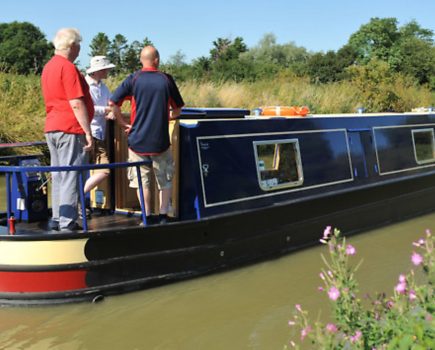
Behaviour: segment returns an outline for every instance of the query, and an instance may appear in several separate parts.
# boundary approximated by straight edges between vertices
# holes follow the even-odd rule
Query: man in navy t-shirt
[[[143,67],[141,71],[135,72],[125,79],[112,95],[110,100],[116,116],[121,116],[119,105],[126,99],[131,99],[131,113],[130,124],[126,124],[122,118],[117,117],[118,122],[128,131],[129,162],[148,160],[152,161],[152,167],[141,166],[141,174],[144,184],[145,207],[147,219],[151,218],[150,171],[154,172],[159,190],[160,200],[159,223],[167,222],[167,214],[171,196],[173,169],[173,162],[170,148],[169,125],[169,120],[179,116],[184,102],[172,76],[159,71],[159,52],[152,46],[146,46],[141,50],[140,59]],[[130,187],[139,188],[135,169],[130,168],[129,175]]]

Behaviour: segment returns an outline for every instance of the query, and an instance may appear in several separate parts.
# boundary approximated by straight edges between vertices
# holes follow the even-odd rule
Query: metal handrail
[[[11,199],[12,196],[11,191],[11,175],[15,173],[36,172],[47,172],[72,171],[79,171],[79,192],[83,221],[83,231],[87,233],[88,229],[86,214],[85,199],[84,190],[83,171],[97,169],[109,169],[135,167],[137,173],[139,189],[139,195],[141,210],[142,220],[145,226],[147,225],[146,219],[145,204],[143,193],[143,189],[140,168],[143,165],[151,165],[152,161],[142,161],[138,162],[125,162],[106,164],[95,164],[66,166],[0,166],[0,173],[6,173],[6,183],[7,205],[7,216],[8,230],[9,228],[10,220],[8,219],[12,216]]]
[[[0,149],[14,148],[19,147],[32,147],[41,146],[45,146],[48,144],[44,141],[38,141],[34,142],[24,142],[6,143],[0,143]]]

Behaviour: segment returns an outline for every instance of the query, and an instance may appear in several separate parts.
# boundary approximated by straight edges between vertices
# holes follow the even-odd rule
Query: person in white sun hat
[[[110,70],[115,67],[105,56],[93,56],[90,61],[90,66],[86,71],[87,74],[85,78],[89,86],[91,95],[94,105],[95,112],[94,117],[91,123],[91,129],[93,140],[93,147],[90,154],[90,162],[97,164],[108,164],[109,160],[106,143],[106,120],[115,120],[111,107],[108,106],[110,95],[108,87],[104,84],[103,79],[106,79]],[[110,169],[96,169],[86,182],[84,188],[85,193],[90,191],[110,175]]]

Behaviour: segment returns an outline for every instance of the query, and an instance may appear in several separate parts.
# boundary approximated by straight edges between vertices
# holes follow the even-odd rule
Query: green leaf
[[[400,340],[399,345],[399,349],[402,350],[409,350],[413,344],[414,343],[413,338],[411,335],[406,335]]]

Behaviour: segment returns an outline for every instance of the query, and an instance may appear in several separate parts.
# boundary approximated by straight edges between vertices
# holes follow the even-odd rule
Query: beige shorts
[[[90,154],[90,163],[97,164],[109,164],[108,152],[107,151],[106,141],[93,138],[93,145]],[[94,169],[93,171],[97,173],[103,173],[110,174],[110,169],[105,168],[107,169]]]
[[[152,170],[154,172],[159,190],[171,188],[174,168],[171,149],[170,148],[166,151],[158,155],[148,156],[141,156],[130,150],[128,154],[128,161],[131,162],[145,161],[147,160],[152,161],[152,167],[144,166],[140,167],[141,171],[142,185],[148,188],[150,187],[150,174]],[[129,167],[128,170],[127,175],[130,182],[129,185],[132,188],[138,188],[137,171],[136,167]]]

